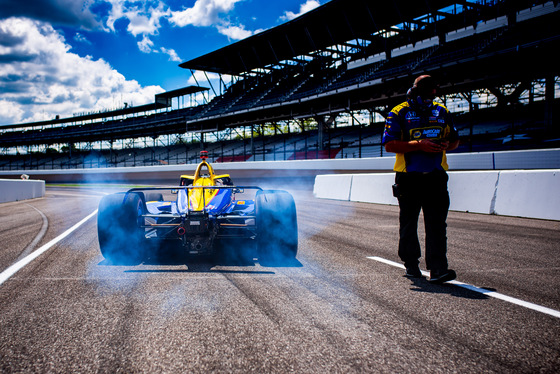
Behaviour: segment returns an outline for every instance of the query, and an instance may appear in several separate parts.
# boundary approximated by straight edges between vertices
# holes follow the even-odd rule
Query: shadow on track
[[[423,278],[416,278],[411,280],[412,284],[411,291],[419,292],[449,294],[453,296],[458,297],[469,299],[476,299],[483,300],[490,298],[486,295],[451,284],[447,283],[439,284],[434,284],[430,283],[427,279]]]
[[[250,254],[241,256],[226,255],[222,254],[213,256],[192,256],[170,252],[147,258],[140,264],[125,264],[121,263],[117,264],[105,259],[98,264],[100,266],[128,266],[133,268],[123,271],[126,273],[175,273],[185,272],[212,273],[235,274],[277,274],[273,271],[263,270],[256,270],[216,269],[215,266],[255,267],[258,262],[258,260]],[[302,263],[296,259],[289,259],[272,264],[260,265],[266,268],[295,267],[303,267]],[[167,269],[147,268],[133,269],[141,265],[154,266],[186,266],[186,268],[174,269]]]

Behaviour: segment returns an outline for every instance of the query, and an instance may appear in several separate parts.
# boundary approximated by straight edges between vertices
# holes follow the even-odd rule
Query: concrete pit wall
[[[42,197],[45,195],[45,181],[39,180],[27,180],[5,179],[0,179],[0,203],[24,200]]]
[[[518,170],[494,171],[450,172],[448,185],[451,201],[450,210],[476,213],[556,220],[560,220],[560,169],[553,170]],[[398,205],[397,199],[392,196],[392,185],[394,181],[394,173],[377,173],[373,174],[329,175],[319,175],[315,177],[314,194],[317,198],[333,199],[392,205]]]

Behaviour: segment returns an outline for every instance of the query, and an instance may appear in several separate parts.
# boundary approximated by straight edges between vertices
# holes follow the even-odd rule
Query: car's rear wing
[[[214,189],[233,189],[235,193],[243,193],[243,190],[248,189],[258,190],[262,190],[262,188],[257,186],[161,186],[159,187],[142,187],[129,189],[125,194],[136,192],[153,191],[170,191],[173,193],[177,193],[178,190],[185,190]]]
[[[233,193],[243,193],[247,190],[253,190],[262,191],[262,188],[255,186],[178,186],[163,186],[159,187],[150,187],[132,188],[125,192],[123,199],[123,203],[129,194],[142,192],[141,199],[146,203],[144,192],[149,191],[169,191],[173,194],[179,194],[177,201],[178,209],[181,213],[191,214],[193,212],[206,214],[207,212],[206,195],[205,190],[232,190]],[[189,202],[190,195],[194,191],[202,191],[201,195],[202,203],[201,202],[202,209],[191,209]],[[180,195],[179,191],[185,191],[185,195]]]

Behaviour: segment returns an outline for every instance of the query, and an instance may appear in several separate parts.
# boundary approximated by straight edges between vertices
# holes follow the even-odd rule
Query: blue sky
[[[47,120],[59,115],[62,119],[78,113],[121,108],[126,103],[134,106],[153,102],[155,94],[194,84],[190,71],[177,67],[181,63],[283,23],[327,2],[327,0],[144,0],[0,0],[0,125]]]

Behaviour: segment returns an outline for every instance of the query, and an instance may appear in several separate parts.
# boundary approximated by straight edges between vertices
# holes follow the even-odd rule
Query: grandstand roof
[[[210,89],[205,87],[195,86],[188,86],[179,89],[168,91],[155,95],[155,102],[162,105],[167,106],[171,106],[171,100],[175,97],[179,97],[193,94],[204,91],[208,91]]]
[[[298,56],[302,56],[356,39],[374,40],[373,33],[406,22],[414,23],[415,19],[450,5],[464,2],[453,0],[426,0],[412,3],[407,0],[371,1],[363,0],[333,0],[293,20],[202,56],[180,64],[182,68],[234,75],[271,65],[278,65],[287,60],[293,60]],[[383,42],[382,37],[377,37],[379,42]]]
[[[72,123],[120,116],[151,111],[168,107],[171,106],[166,103],[156,102],[137,106],[128,106],[124,108],[114,110],[102,111],[93,111],[89,113],[77,114],[71,117],[63,118],[58,118],[50,120],[18,124],[14,124],[1,126],[1,129],[8,129],[26,127],[39,127],[57,124]]]
[[[188,86],[179,89],[168,91],[158,94],[156,94],[156,102],[158,97],[165,98],[167,99],[187,95],[209,90],[209,88],[202,87],[196,86]]]

